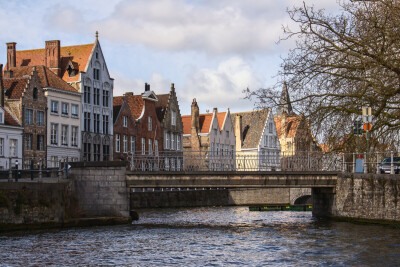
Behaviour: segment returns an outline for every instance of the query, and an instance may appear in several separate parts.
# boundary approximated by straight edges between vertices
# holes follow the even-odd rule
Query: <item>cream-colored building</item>
[[[232,123],[235,129],[236,143],[236,170],[247,171],[275,170],[280,169],[280,151],[281,151],[273,116],[270,109],[261,110],[237,113],[232,113]]]
[[[55,167],[57,166],[57,162],[66,160],[71,161],[81,161],[81,133],[81,93],[77,92],[73,87],[69,86],[67,91],[58,88],[48,87],[44,87],[45,94],[48,102],[47,123],[47,159],[49,166]]]

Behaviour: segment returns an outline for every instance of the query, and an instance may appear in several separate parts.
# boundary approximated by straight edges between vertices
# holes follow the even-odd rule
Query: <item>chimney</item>
[[[5,69],[9,70],[11,68],[17,67],[16,66],[16,43],[14,42],[9,42],[11,43],[6,43],[7,49],[7,68]]]
[[[0,64],[0,103],[1,107],[4,107],[4,92],[3,79],[2,75],[3,71],[3,66],[4,65]]]
[[[150,84],[146,83],[145,84],[145,91],[150,91]]]
[[[134,95],[133,92],[127,92],[122,95],[124,96],[133,96]]]
[[[195,97],[192,102],[191,109],[191,127],[192,129],[196,129],[196,132],[198,132],[200,127],[199,126],[199,108],[197,104]]]
[[[58,40],[53,40],[51,41],[46,41],[45,44],[45,63],[48,68],[53,71],[56,75],[61,76],[60,61],[60,41]]]
[[[239,151],[241,150],[242,146],[242,126],[242,116],[238,114],[235,117],[235,128],[234,130],[236,138],[236,150]]]
[[[218,109],[217,108],[213,108],[213,113],[217,114],[218,113]]]
[[[4,78],[13,78],[13,71],[11,70],[5,70],[4,73]]]

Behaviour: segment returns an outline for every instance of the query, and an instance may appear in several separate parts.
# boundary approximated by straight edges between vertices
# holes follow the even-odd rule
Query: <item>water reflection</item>
[[[21,232],[0,236],[0,258],[3,265],[134,265],[183,265],[187,266],[212,265],[249,265],[253,266],[272,265],[400,265],[400,229],[386,226],[353,224],[342,222],[319,221],[313,218],[310,212],[250,212],[246,207],[233,207],[231,208],[204,208],[182,209],[147,210],[140,211],[141,219],[128,226],[101,227],[73,229],[53,231]]]

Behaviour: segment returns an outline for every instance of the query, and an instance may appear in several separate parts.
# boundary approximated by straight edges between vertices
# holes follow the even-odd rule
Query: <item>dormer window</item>
[[[69,77],[72,77],[76,75],[76,71],[74,67],[72,62],[70,60],[68,64],[67,70]]]

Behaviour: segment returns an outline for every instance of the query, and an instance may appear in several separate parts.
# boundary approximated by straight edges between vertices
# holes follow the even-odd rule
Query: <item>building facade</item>
[[[265,170],[275,170],[280,168],[280,151],[281,151],[273,116],[270,109],[261,110],[237,113],[233,113],[231,119],[235,129],[236,143],[236,166],[238,170],[252,170],[256,171]]]
[[[42,84],[35,66],[32,67],[14,68],[4,72],[4,77],[3,81],[5,93],[4,94],[4,105],[23,128],[24,135],[23,136],[22,153],[24,161],[22,163],[24,168],[29,168],[32,159],[36,168],[41,164],[46,166],[46,120],[47,100],[43,89]],[[13,146],[19,146],[18,143]],[[25,74],[29,71],[28,75]]]
[[[7,70],[14,67],[25,66],[42,65],[48,68],[82,94],[80,114],[80,124],[81,134],[79,139],[81,147],[81,160],[94,161],[112,160],[113,142],[113,115],[112,108],[113,86],[113,80],[110,76],[104,56],[96,33],[96,37],[95,42],[90,44],[69,46],[61,47],[59,40],[45,41],[45,49],[40,49],[16,51],[16,43],[7,43]]]
[[[234,152],[236,149],[236,143],[233,126],[231,121],[231,117],[229,109],[225,112],[219,114],[217,108],[213,108],[213,113],[199,114],[199,108],[196,99],[194,99],[191,106],[191,115],[182,116],[183,128],[184,132],[183,137],[183,147],[185,154],[185,158],[192,157],[194,158],[192,163],[186,159],[187,164],[195,165],[192,168],[201,167],[199,168],[217,169],[219,170],[224,168],[229,169],[234,169]],[[198,159],[195,159],[198,154],[203,162],[199,163]]]

